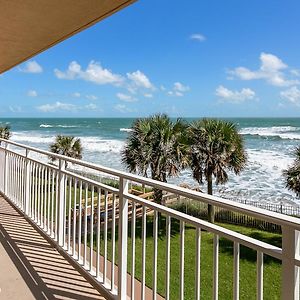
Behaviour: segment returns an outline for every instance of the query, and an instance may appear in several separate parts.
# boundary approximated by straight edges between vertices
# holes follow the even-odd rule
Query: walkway
[[[39,299],[69,299],[84,300],[105,299],[50,243],[28,223],[25,218],[16,211],[7,201],[0,197],[0,295],[0,299],[16,300],[20,299],[24,300]]]

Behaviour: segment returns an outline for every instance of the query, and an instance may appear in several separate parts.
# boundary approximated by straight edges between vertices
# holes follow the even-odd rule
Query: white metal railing
[[[147,295],[146,277],[147,251],[147,220],[151,217],[152,227],[152,271],[151,298],[158,299],[158,241],[159,229],[164,225],[166,242],[164,281],[164,298],[170,300],[172,266],[171,261],[171,228],[175,221],[179,223],[179,285],[179,299],[184,299],[185,291],[185,249],[190,246],[185,243],[185,231],[187,226],[195,228],[195,299],[200,299],[201,281],[201,233],[205,231],[213,234],[213,299],[218,299],[219,292],[219,239],[224,238],[233,242],[233,299],[239,299],[240,267],[240,244],[257,252],[256,299],[263,299],[264,271],[264,254],[276,258],[282,261],[281,290],[282,299],[299,299],[299,237],[300,223],[299,219],[194,191],[142,177],[70,158],[5,140],[0,139],[0,192],[43,230],[48,235],[110,294],[112,298],[125,299],[145,299]],[[280,225],[282,229],[282,248],[277,247],[180,212],[145,199],[131,193],[128,186],[135,183],[158,189],[194,200],[210,204]],[[140,281],[134,280],[137,273],[136,257],[137,229],[138,219],[141,223],[141,242]],[[114,177],[118,182],[118,188],[112,187],[104,183],[97,176],[92,178],[87,174],[96,174],[106,177]],[[48,157],[56,158],[58,165],[48,164]],[[73,172],[75,167],[84,169],[86,173]],[[72,167],[65,168],[67,162]],[[132,262],[128,268],[128,261]],[[165,220],[163,225],[160,220]]]

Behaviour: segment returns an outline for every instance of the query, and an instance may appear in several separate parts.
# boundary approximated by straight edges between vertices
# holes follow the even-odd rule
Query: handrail
[[[175,193],[178,195],[198,201],[199,201],[233,211],[246,214],[256,218],[265,220],[278,225],[292,227],[295,229],[300,230],[300,220],[297,218],[266,210],[241,203],[196,191],[191,190],[171,184],[158,181],[148,178],[102,166],[92,163],[76,159],[53,153],[33,147],[6,140],[0,138],[0,142],[3,142],[22,148],[26,150],[32,151],[72,163],[84,167],[90,168],[100,172],[107,173],[114,176],[123,178],[169,192]],[[4,149],[1,144],[0,148]]]
[[[141,198],[137,196],[127,193],[123,195],[128,199],[135,202],[167,215],[187,223],[188,224],[207,231],[221,236],[231,241],[236,242],[253,249],[260,251],[273,257],[281,260],[282,252],[281,248],[272,245],[258,240],[225,228],[208,222],[200,219],[175,210]]]
[[[169,295],[170,285],[170,256],[171,222],[176,219],[180,224],[179,241],[180,259],[180,299],[184,299],[185,243],[185,225],[195,227],[196,249],[195,282],[196,298],[200,299],[200,275],[201,267],[200,260],[201,230],[212,233],[213,241],[213,298],[218,299],[219,241],[219,236],[233,242],[234,282],[234,299],[238,299],[239,291],[239,274],[240,244],[257,251],[257,299],[263,299],[263,254],[282,260],[281,295],[282,299],[299,300],[299,279],[300,223],[299,219],[240,203],[135,175],[45,151],[17,143],[0,139],[0,192],[39,226],[65,251],[89,274],[96,277],[98,281],[113,297],[117,296],[119,300],[126,299],[128,282],[127,269],[128,256],[131,255],[131,261],[135,261],[135,242],[136,218],[140,218],[142,227],[142,272],[141,287],[142,299],[145,295],[146,281],[146,246],[147,214],[151,210],[153,227],[153,295],[157,294],[158,232],[159,213],[166,217],[166,294]],[[273,223],[281,225],[282,233],[282,249],[267,243],[223,227],[200,219],[129,193],[128,182],[135,182],[181,196],[252,216]],[[65,161],[113,176],[118,178],[118,189],[97,181],[65,169]],[[51,165],[30,156],[30,151],[58,159],[58,166]],[[118,286],[116,292],[115,277],[116,237],[118,245]],[[103,223],[104,255],[100,273],[100,243]],[[108,274],[109,257],[108,252],[108,233],[110,236],[112,255]],[[132,264],[131,290],[134,290],[135,278],[135,264]],[[131,251],[127,252],[129,223],[131,227]],[[9,144],[26,150],[25,155],[13,149],[8,149]],[[94,247],[87,247],[94,244],[94,236],[96,240],[96,255],[94,255]],[[95,228],[94,216],[98,222]],[[103,201],[105,205],[95,205]],[[96,266],[92,265],[96,259]],[[113,197],[108,196],[113,192]],[[78,209],[72,209],[78,205]]]

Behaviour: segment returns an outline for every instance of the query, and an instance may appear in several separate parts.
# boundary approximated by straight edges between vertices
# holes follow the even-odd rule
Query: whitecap
[[[38,127],[43,128],[77,128],[82,126],[74,125],[62,125],[60,124],[56,125],[42,124]]]
[[[109,152],[111,153],[115,153],[119,154],[126,143],[124,141],[103,139],[95,137],[81,137],[82,144],[84,148],[84,150],[91,152],[96,152],[105,153]]]
[[[40,124],[40,126],[38,127],[43,128],[51,128],[54,126],[47,124]]]
[[[287,139],[296,140],[300,139],[300,129],[299,127],[287,126],[274,126],[272,127],[246,127],[240,130],[240,134],[244,135],[248,135],[266,137],[278,137],[282,139]]]
[[[19,143],[30,144],[49,144],[53,142],[55,138],[54,136],[49,136],[38,134],[33,134],[29,132],[14,132],[13,131],[11,140]]]
[[[130,128],[129,128],[120,128],[120,131],[125,132],[130,132],[134,130]]]

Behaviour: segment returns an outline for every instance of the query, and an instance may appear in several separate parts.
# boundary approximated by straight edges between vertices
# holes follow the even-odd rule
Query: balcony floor
[[[21,215],[5,200],[0,196],[0,299],[4,299],[15,300],[20,299],[24,300],[39,299],[73,299],[82,300],[105,299],[55,248]]]

